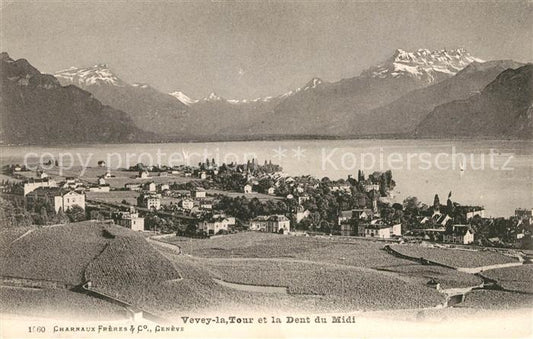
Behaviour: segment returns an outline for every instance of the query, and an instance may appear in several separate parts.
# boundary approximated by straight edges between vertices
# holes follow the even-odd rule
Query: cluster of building
[[[485,211],[482,207],[470,206],[457,206],[454,215],[440,209],[437,201],[432,209],[417,219],[418,226],[406,232],[400,222],[391,222],[381,218],[377,203],[385,203],[388,196],[388,190],[392,187],[390,173],[375,172],[367,178],[360,171],[357,182],[349,176],[347,181],[321,181],[311,176],[293,177],[274,171],[252,171],[257,165],[253,163],[246,165],[230,165],[223,168],[216,165],[214,161],[209,161],[196,167],[180,166],[173,168],[149,167],[139,164],[130,169],[137,172],[136,179],[150,179],[151,175],[165,176],[173,174],[198,178],[202,180],[212,180],[230,170],[232,174],[239,172],[245,184],[232,189],[248,194],[256,192],[278,196],[295,203],[297,207],[286,214],[261,215],[250,220],[248,228],[255,231],[278,233],[291,233],[291,218],[298,224],[311,216],[312,212],[303,206],[311,206],[305,203],[320,185],[322,190],[326,184],[330,192],[336,192],[334,197],[358,194],[365,194],[370,200],[366,208],[343,210],[338,212],[337,224],[340,235],[387,239],[403,236],[460,244],[472,244],[475,239],[475,232],[470,221],[475,218],[485,218]],[[124,184],[124,189],[138,192],[137,201],[138,211],[132,208],[126,211],[113,211],[110,216],[117,224],[136,230],[144,230],[144,218],[139,214],[151,211],[169,216],[185,215],[196,220],[197,231],[209,235],[229,232],[237,223],[234,217],[227,215],[222,211],[214,211],[215,200],[209,196],[204,188],[198,187],[191,190],[182,190],[172,189],[168,183],[143,182],[135,181]],[[58,183],[41,170],[36,170],[36,177],[26,180],[20,188],[29,208],[44,200],[48,201],[55,211],[67,211],[75,206],[86,209],[85,192],[110,192],[110,186],[105,180],[113,176],[108,172],[98,178],[96,183],[83,182],[77,178],[68,178]],[[515,214],[519,221],[531,225],[533,221],[532,210],[520,209]],[[179,198],[175,202],[163,206],[163,197]],[[247,226],[247,221],[240,220],[239,225]],[[102,168],[106,165],[98,163]]]
[[[387,239],[402,236],[402,228],[401,223],[386,223],[380,218],[377,209],[362,208],[343,211],[340,212],[338,218],[338,224],[340,227],[340,233],[344,236],[354,236],[374,238]]]
[[[290,220],[284,215],[271,215],[269,216],[258,216],[250,221],[250,225],[249,229],[251,230],[265,232],[285,234],[291,231]]]

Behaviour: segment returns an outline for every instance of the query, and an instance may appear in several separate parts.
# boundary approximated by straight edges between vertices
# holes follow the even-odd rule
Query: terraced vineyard
[[[462,267],[469,268],[487,266],[491,265],[512,263],[519,261],[515,258],[490,251],[479,251],[455,249],[438,248],[432,247],[425,247],[417,245],[391,245],[392,249],[404,255],[415,258],[422,258],[445,265],[456,268]]]
[[[7,244],[0,252],[3,263],[0,273],[9,276],[60,281],[74,286],[90,280],[94,289],[159,315],[171,318],[187,312],[191,314],[211,314],[222,309],[227,312],[259,311],[298,312],[332,312],[430,308],[444,303],[444,295],[425,284],[429,279],[436,278],[443,288],[468,287],[480,285],[480,279],[473,275],[434,265],[423,265],[393,256],[383,249],[383,242],[331,237],[300,237],[248,232],[209,239],[167,238],[163,240],[180,246],[186,255],[181,255],[173,248],[154,241],[149,242],[141,235],[119,226],[89,222],[36,229],[20,238],[24,230],[0,234],[0,242]],[[513,260],[494,253],[458,251],[437,249],[432,255],[448,263],[491,264]],[[56,293],[48,292],[35,295],[37,305],[42,304],[47,313],[56,311],[44,307],[45,301],[55,297],[63,298],[57,306],[68,310],[98,307],[100,302],[80,295],[68,299],[68,290]],[[529,272],[515,267],[512,271],[493,272],[503,282],[525,288]],[[24,300],[23,305],[31,303],[32,293],[6,291],[7,305],[1,305],[8,312],[18,312],[15,299],[20,295]],[[506,302],[494,299],[493,294],[481,294],[476,291],[469,299],[472,307],[482,307],[484,302]],[[286,287],[288,294],[281,294],[252,288],[257,285]],[[252,287],[242,290],[230,285],[224,285],[214,279],[237,284],[245,284]],[[510,306],[519,306],[517,294],[509,293]],[[101,307],[106,312],[115,312],[114,307],[106,304]],[[435,249],[422,249],[427,256]],[[394,246],[411,249],[418,247]],[[513,275],[518,278],[504,280]]]
[[[308,262],[279,260],[258,260],[246,259],[242,260],[211,259],[202,261],[205,265],[224,281],[243,284],[287,287],[290,294],[298,295],[315,295],[324,296],[332,300],[343,300],[351,305],[353,310],[357,310],[431,307],[444,302],[444,297],[434,289],[430,289],[425,286],[397,276],[377,271],[359,267]]]
[[[183,252],[197,257],[214,258],[290,258],[366,267],[379,267],[383,266],[409,264],[409,261],[393,257],[384,250],[384,243],[377,241],[355,240],[347,241],[334,238],[308,237],[299,237],[257,232],[246,232],[210,239],[193,239],[178,237],[161,239],[165,241],[180,246]]]
[[[106,229],[113,238],[99,256],[89,264],[85,272],[85,279],[91,282],[93,287],[97,290],[131,303],[136,304],[142,303],[145,298],[149,298],[151,293],[158,290],[164,282],[180,279],[180,275],[169,261],[149,245],[143,237],[119,227]]]
[[[0,275],[47,280],[58,281],[75,286],[84,282],[84,271],[89,264],[104,248],[108,241],[103,235],[104,225],[91,222],[74,223],[55,227],[47,227],[35,229],[30,233],[16,241],[2,248],[0,255]],[[0,234],[3,240],[3,234]]]
[[[467,294],[464,303],[460,304],[462,308],[500,309],[506,309],[527,308],[529,313],[532,306],[533,308],[533,295],[527,295],[502,291],[497,291],[481,290],[479,291],[474,291]]]
[[[2,229],[0,232],[0,253],[2,253],[6,250],[7,250],[10,244],[18,238],[23,235],[27,232],[27,231],[35,229],[31,227],[17,227],[19,228],[14,228]]]
[[[491,270],[483,272],[483,275],[488,277],[497,281],[499,285],[505,289],[533,294],[533,265],[529,264],[525,265]]]
[[[382,269],[390,272],[394,272],[406,277],[417,280],[423,284],[427,283],[430,279],[436,279],[444,289],[453,288],[463,288],[475,286],[479,286],[483,281],[482,279],[474,275],[443,267],[434,265],[422,265],[414,263],[409,265],[391,266]]]

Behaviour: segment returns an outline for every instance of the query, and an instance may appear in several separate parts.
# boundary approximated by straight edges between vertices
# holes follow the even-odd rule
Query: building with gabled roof
[[[25,197],[28,193],[29,193],[40,187],[47,187],[49,188],[54,187],[58,187],[56,181],[50,178],[38,179],[31,178],[24,182],[23,185],[23,193]]]
[[[229,219],[223,216],[218,215],[216,216],[211,216],[206,219],[199,222],[198,227],[199,230],[212,235],[217,234],[222,231],[226,231],[227,233],[230,223]]]
[[[443,241],[449,243],[466,244],[470,244],[474,242],[474,236],[475,232],[470,225],[464,225],[456,224],[449,228],[444,233],[443,237]]]
[[[56,187],[40,187],[26,195],[26,203],[29,208],[31,208],[39,201],[48,201],[53,206],[56,213],[61,209],[64,211],[70,210],[73,206],[78,206],[84,210],[85,210],[85,194],[77,192],[73,190]]]
[[[250,229],[255,230],[266,232],[277,233],[285,233],[290,232],[290,220],[286,216],[282,215],[272,215],[268,216],[258,216],[251,220]]]

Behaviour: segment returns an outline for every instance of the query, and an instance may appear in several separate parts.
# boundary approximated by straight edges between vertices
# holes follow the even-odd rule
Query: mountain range
[[[360,75],[334,82],[327,82],[315,77],[301,87],[280,95],[253,99],[225,99],[212,92],[203,99],[192,98],[179,90],[169,93],[162,92],[147,84],[130,84],[122,80],[105,64],[82,68],[73,67],[56,72],[54,76],[37,73],[52,83],[57,91],[75,88],[81,93],[85,93],[108,112],[108,118],[117,118],[126,127],[115,139],[126,141],[146,138],[161,141],[184,140],[213,140],[302,137],[433,137],[468,137],[467,131],[456,132],[451,116],[471,114],[482,120],[482,114],[467,106],[481,107],[470,102],[477,97],[484,98],[492,94],[500,101],[477,99],[486,110],[494,105],[492,118],[499,116],[527,117],[531,112],[531,91],[523,90],[524,83],[531,80],[531,74],[523,71],[522,82],[505,82],[499,85],[492,84],[510,70],[523,68],[524,64],[509,60],[484,61],[473,56],[464,49],[431,51],[422,49],[411,52],[398,49],[385,61],[363,71]],[[515,127],[521,132],[511,133],[509,129],[482,129],[471,133],[476,136],[530,138],[531,134],[526,132],[532,125],[525,120]],[[8,79],[7,93],[2,82],[2,98],[9,95],[10,108],[11,121],[21,108],[13,107],[22,104],[12,89],[13,81]],[[3,142],[20,142],[25,137],[5,133],[5,127],[2,132]],[[79,97],[70,96],[73,102],[57,102],[57,107],[86,107],[75,102]],[[517,93],[517,98],[506,95],[497,95],[500,91]],[[84,115],[81,108],[72,115]],[[80,139],[88,138],[87,133],[78,135]],[[439,133],[434,132],[434,125],[440,126]],[[47,139],[45,132],[37,142]],[[25,105],[25,114],[33,115]],[[54,100],[40,98],[50,104]],[[96,116],[90,110],[85,115]],[[523,86],[513,91],[512,86]],[[98,134],[90,133],[93,139]]]

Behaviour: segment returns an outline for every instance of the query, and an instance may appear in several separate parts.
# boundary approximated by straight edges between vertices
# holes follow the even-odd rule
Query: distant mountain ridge
[[[148,133],[135,126],[127,113],[103,105],[89,93],[73,85],[63,87],[54,76],[41,73],[25,59],[12,60],[6,52],[0,54],[0,122],[0,141],[4,144],[39,144],[62,143],[101,142],[134,142],[152,140],[156,140],[156,135]]]
[[[363,71],[361,75],[333,82],[325,82],[315,77],[301,87],[279,95],[250,99],[226,99],[213,92],[203,98],[192,98],[179,90],[171,93],[163,93],[147,84],[127,84],[103,64],[85,68],[71,68],[55,73],[62,85],[75,84],[90,92],[102,102],[127,112],[138,127],[163,135],[165,139],[198,140],[272,138],[326,136],[334,137],[385,136],[414,137],[415,129],[435,107],[453,101],[467,99],[480,91],[506,69],[519,67],[523,64],[508,60],[484,62],[461,48],[453,50],[435,50],[419,49],[415,51],[396,50],[388,59]]]

